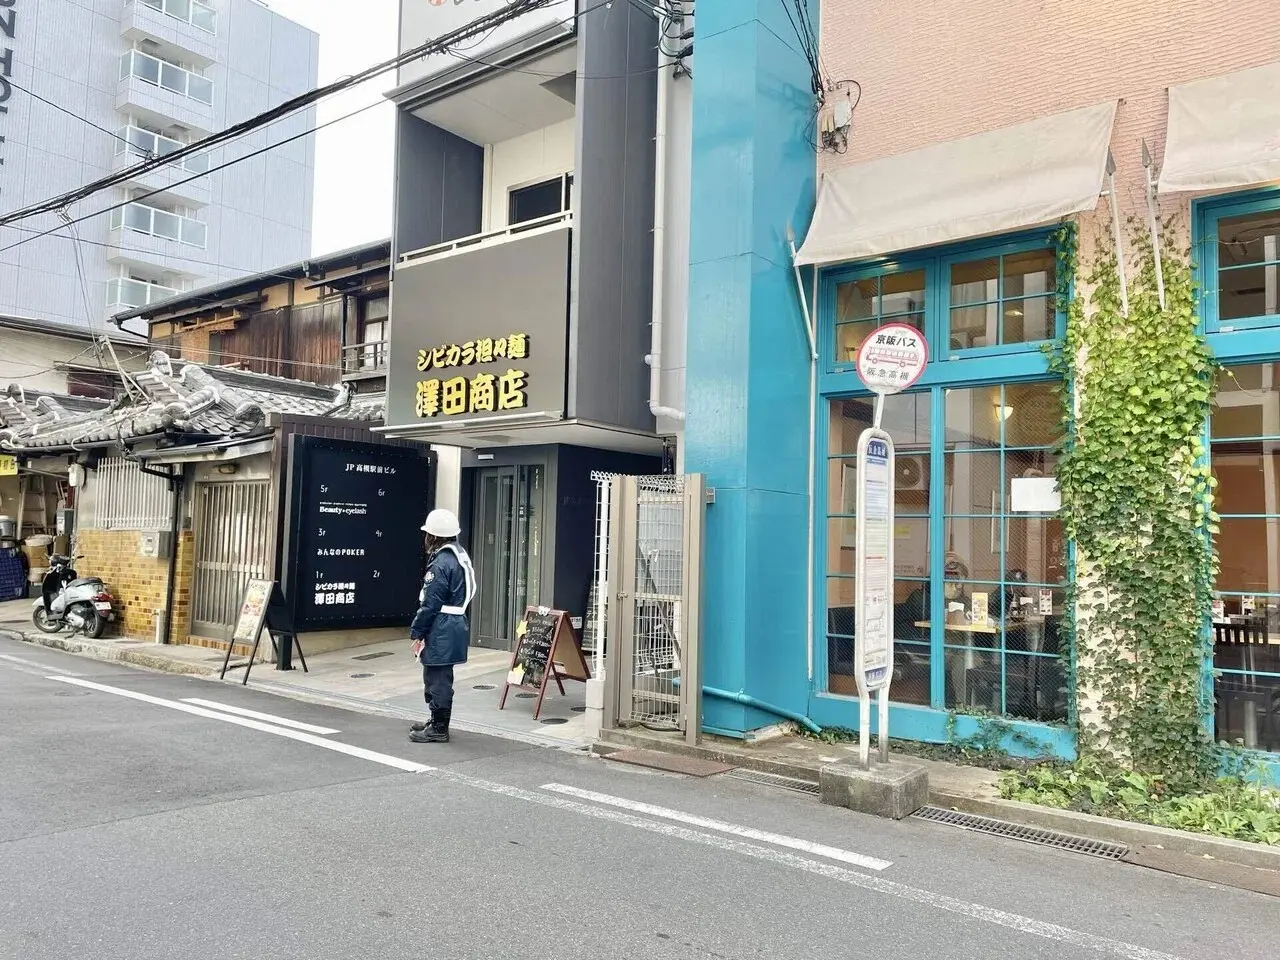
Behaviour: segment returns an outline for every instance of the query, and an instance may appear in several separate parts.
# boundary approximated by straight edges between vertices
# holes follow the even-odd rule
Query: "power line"
[[[388,101],[375,101],[348,113],[312,127],[297,134],[207,169],[161,188],[154,189],[128,199],[66,221],[66,225],[71,226],[161,194],[265,153],[291,142],[313,134],[320,130],[374,108],[384,105]],[[55,226],[46,230],[21,239],[0,248],[0,254],[60,230],[62,226]],[[13,225],[0,218],[0,226]]]
[[[129,141],[118,133],[108,129],[94,122],[81,114],[54,102],[24,87],[10,77],[9,81],[10,85],[31,97],[108,135],[117,140],[129,146]]]
[[[490,14],[477,18],[441,37],[436,38],[350,76],[294,97],[275,107],[211,135],[185,145],[161,158],[144,161],[63,194],[28,206],[0,217],[0,227],[43,213],[54,212],[73,203],[129,181],[144,173],[223,143],[257,129],[274,120],[310,106],[327,97],[346,90],[411,62],[436,53],[447,52],[449,47],[483,35],[519,16],[551,5],[557,0],[515,0]],[[602,0],[590,9],[608,5],[609,0]]]
[[[379,65],[325,87],[314,90],[244,123],[185,146],[164,156],[132,166],[118,174],[85,186],[64,196],[67,202],[51,208],[57,198],[37,204],[19,211],[0,217],[0,227],[13,225],[15,221],[42,213],[61,209],[78,199],[84,199],[112,186],[123,185],[135,175],[177,161],[192,152],[204,150],[215,140],[222,142],[242,136],[261,126],[266,125],[301,107],[295,107],[285,110],[290,104],[322,91],[329,90],[322,97],[337,91],[331,88],[345,89],[374,76],[379,72]],[[81,216],[68,222],[76,224],[159,194],[171,191],[173,187],[181,186],[267,152],[341,121],[388,102],[384,100],[378,100],[342,116],[317,125],[283,140],[256,150],[170,184],[164,188],[156,189]],[[385,63],[396,64],[435,52],[454,53],[445,46],[440,52],[434,49],[444,43],[453,44],[452,40],[434,40]],[[527,12],[553,3],[557,0],[517,0],[517,4],[502,9],[508,11],[517,10]],[[59,226],[37,233],[0,248],[1,254],[24,244],[56,232]],[[580,18],[597,9],[610,6],[611,0],[601,0],[595,4],[562,21],[564,23]],[[475,33],[473,25],[493,19],[497,14],[481,18],[447,36]],[[511,17],[505,14],[489,30],[495,29]],[[646,71],[638,71],[633,75],[642,75],[660,68]],[[231,135],[239,127],[246,127]],[[193,258],[181,258],[199,262]],[[632,75],[624,74],[617,79]],[[604,77],[593,79],[614,79]]]

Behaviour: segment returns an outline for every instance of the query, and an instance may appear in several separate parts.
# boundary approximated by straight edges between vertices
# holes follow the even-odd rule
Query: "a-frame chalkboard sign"
[[[590,669],[566,611],[531,606],[526,609],[523,620],[517,625],[517,644],[498,707],[503,710],[510,689],[514,687],[538,691],[533,718],[538,719],[549,679],[554,680],[561,694],[565,693],[562,681],[567,679],[585,682],[591,678]]]
[[[309,672],[300,643],[294,630],[291,613],[278,583],[270,580],[250,579],[244,588],[240,609],[232,635],[227,647],[219,679],[224,679],[228,670],[243,667],[245,671],[241,685],[247,685],[249,674],[256,659],[263,629],[267,629],[275,655],[279,657],[281,641],[288,639],[297,650],[305,673]],[[237,644],[251,644],[250,658],[242,664],[230,665],[233,647]]]

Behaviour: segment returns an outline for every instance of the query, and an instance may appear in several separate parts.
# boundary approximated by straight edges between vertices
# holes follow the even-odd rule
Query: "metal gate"
[[[608,513],[608,596],[617,602],[607,604],[606,688],[607,696],[605,722],[682,731],[689,742],[696,742],[701,720],[700,628],[706,486],[702,475],[609,478],[610,502]]]
[[[196,516],[194,545],[195,563],[192,597],[191,633],[205,638],[225,640],[230,637],[245,587],[249,579],[268,579],[271,575],[271,487],[268,481],[198,483],[195,488]]]

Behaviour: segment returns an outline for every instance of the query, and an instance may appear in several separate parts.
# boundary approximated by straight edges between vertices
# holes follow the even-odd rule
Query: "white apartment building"
[[[15,0],[0,12],[0,211],[8,212],[54,196],[242,121],[316,86],[319,39],[314,32],[278,14],[257,0]],[[302,259],[310,253],[315,138],[299,135],[314,126],[314,110],[301,111],[218,148],[146,174],[71,207],[66,213],[81,222],[68,226],[57,215],[43,215],[0,230],[0,314],[100,327],[110,316],[187,290]],[[212,168],[276,144],[275,148],[221,170]]]

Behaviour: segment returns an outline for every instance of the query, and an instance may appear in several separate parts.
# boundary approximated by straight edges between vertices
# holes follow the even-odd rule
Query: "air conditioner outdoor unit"
[[[910,491],[923,491],[928,489],[928,478],[927,457],[916,455],[900,455],[895,458],[895,488],[897,492]]]

